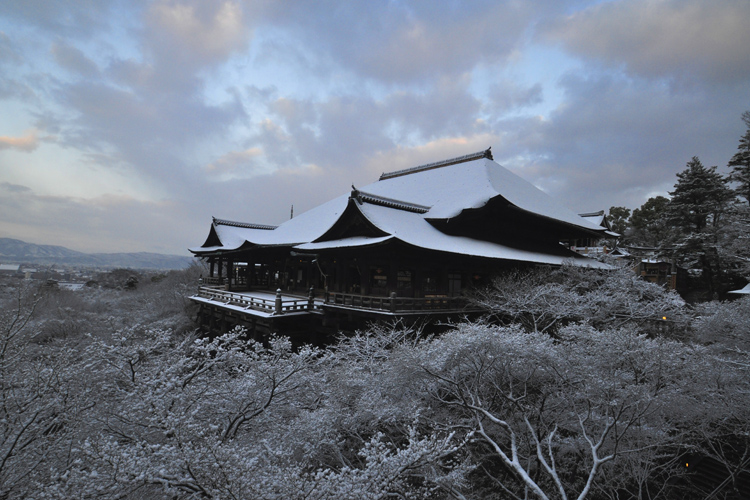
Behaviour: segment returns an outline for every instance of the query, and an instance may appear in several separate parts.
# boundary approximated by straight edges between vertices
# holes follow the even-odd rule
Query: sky
[[[213,217],[264,224],[278,224],[323,202],[377,180],[379,174],[491,148],[496,161],[579,213],[619,206],[637,208],[653,195],[666,195],[693,156],[725,173],[745,128],[740,115],[750,108],[750,0],[511,0],[471,1],[289,0],[225,1],[167,0],[5,0],[0,3],[0,236],[90,252],[153,252],[188,255],[187,248],[202,245]]]

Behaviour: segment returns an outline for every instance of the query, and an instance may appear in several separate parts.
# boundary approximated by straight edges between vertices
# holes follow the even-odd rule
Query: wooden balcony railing
[[[220,289],[203,286],[199,288],[198,296],[204,298],[222,303],[226,305],[231,305],[264,312],[275,315],[279,315],[292,312],[298,312],[320,310],[320,303],[316,303],[313,296],[306,298],[291,298],[282,296],[280,290],[277,290],[275,299],[271,299],[255,296],[245,293],[231,292]]]
[[[220,277],[222,278],[216,277],[201,277],[199,281],[201,285],[209,286],[213,287],[224,286],[227,282],[226,278]]]
[[[224,304],[267,313],[273,315],[279,315],[295,312],[321,311],[324,306],[337,306],[365,310],[395,313],[411,313],[467,310],[467,300],[462,297],[449,297],[443,296],[416,298],[391,296],[383,297],[331,292],[326,292],[324,302],[316,302],[311,289],[307,298],[295,298],[282,295],[278,289],[274,298],[265,297],[247,292],[236,292],[228,291],[220,287],[200,286],[197,296]]]
[[[430,297],[420,298],[398,297],[392,295],[388,297],[380,297],[331,292],[326,292],[325,297],[325,304],[374,310],[387,311],[394,313],[399,313],[429,311],[455,311],[465,309],[467,303],[464,297]]]

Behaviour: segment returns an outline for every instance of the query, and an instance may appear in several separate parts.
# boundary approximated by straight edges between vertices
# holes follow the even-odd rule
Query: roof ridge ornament
[[[360,191],[352,184],[352,190],[350,195],[350,199],[353,199],[357,201],[360,205],[363,203],[362,199],[360,195]]]
[[[360,205],[366,202],[372,204],[400,210],[423,214],[429,211],[431,207],[385,197],[363,192],[353,187],[350,197],[350,199],[354,199]]]
[[[253,229],[270,230],[275,230],[278,226],[260,224],[248,223],[233,221],[212,217],[214,225],[223,225],[237,227]]]
[[[600,210],[596,212],[581,213],[577,214],[581,217],[590,217],[601,216],[605,215],[605,211],[604,210]]]
[[[491,147],[486,149],[486,150],[462,156],[422,165],[388,173],[384,173],[380,176],[379,181],[415,173],[434,169],[484,158],[491,160],[494,160],[491,151]]]

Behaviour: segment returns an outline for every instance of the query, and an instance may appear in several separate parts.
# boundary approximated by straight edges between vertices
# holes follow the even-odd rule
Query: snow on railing
[[[467,303],[466,298],[441,296],[417,298],[390,296],[371,296],[332,292],[327,292],[323,303],[315,301],[311,292],[307,298],[290,298],[282,296],[281,291],[277,290],[275,298],[264,298],[248,293],[226,291],[222,289],[203,286],[199,288],[198,296],[224,305],[239,307],[249,310],[259,311],[272,315],[279,315],[296,312],[320,311],[324,305],[331,306],[350,307],[365,310],[371,310],[395,313],[414,313],[434,311],[466,311]]]
[[[320,305],[315,303],[312,293],[307,299],[287,298],[283,297],[280,290],[277,290],[275,299],[268,299],[245,293],[232,292],[224,290],[206,287],[199,287],[198,296],[227,305],[237,306],[249,310],[261,311],[269,314],[278,315],[294,312],[302,312],[320,309]]]
[[[394,295],[383,297],[371,296],[332,292],[327,292],[325,296],[325,304],[330,305],[384,311],[395,313],[430,311],[464,310],[467,304],[466,299],[462,297],[426,297],[422,298],[398,297]]]

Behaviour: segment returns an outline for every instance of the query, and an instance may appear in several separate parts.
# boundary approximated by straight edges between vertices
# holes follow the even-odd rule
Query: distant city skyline
[[[651,0],[490,2],[252,1],[11,0],[0,4],[0,236],[88,252],[151,252],[187,255],[187,248],[200,244],[212,217],[275,225],[289,218],[292,204],[297,215],[357,186],[373,182],[383,173],[491,148],[496,161],[581,214],[620,205],[635,209],[653,195],[665,195],[693,155],[724,173],[745,129],[740,114],[750,108],[750,3],[745,0]]]

